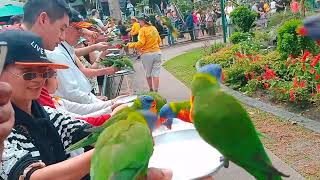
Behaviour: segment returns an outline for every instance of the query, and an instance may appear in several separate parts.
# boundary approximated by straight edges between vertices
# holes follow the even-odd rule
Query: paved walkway
[[[185,100],[189,99],[190,94],[190,90],[183,84],[167,71],[163,67],[160,76],[160,86],[159,93],[165,97],[166,97],[168,101],[178,101]],[[245,171],[236,165],[231,163],[229,168],[221,170],[214,176],[215,180],[251,180],[255,179]],[[176,56],[184,53],[196,48],[199,48],[203,46],[203,42],[195,42],[195,43],[180,45],[168,48],[162,49],[163,59],[164,62]],[[144,73],[143,68],[140,61],[135,62],[136,73],[132,77],[132,87],[134,92],[139,92],[148,91],[147,83],[144,77]],[[285,179],[296,180],[305,179],[294,170],[269,151],[268,152],[275,167],[287,174],[290,174],[290,178]],[[216,40],[210,40],[210,44],[216,42]]]

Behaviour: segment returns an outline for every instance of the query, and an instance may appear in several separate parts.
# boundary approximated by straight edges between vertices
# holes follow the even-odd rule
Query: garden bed
[[[307,179],[320,179],[320,156],[318,156],[318,152],[320,152],[320,134],[313,132],[288,121],[284,121],[272,114],[266,113],[258,109],[245,106],[256,127],[259,131],[269,136],[273,140],[262,139],[264,145],[277,156],[293,168]],[[187,86],[190,87],[193,75],[195,74],[195,65],[198,59],[203,55],[203,51],[198,49],[178,56],[168,61],[164,64],[164,68],[168,70],[173,75]],[[255,95],[254,96],[264,101],[269,101],[267,96],[260,92]],[[281,106],[281,104],[277,104],[277,106]]]

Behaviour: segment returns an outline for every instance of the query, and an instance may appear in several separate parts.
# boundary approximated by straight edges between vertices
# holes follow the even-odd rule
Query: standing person
[[[292,12],[293,13],[295,14],[299,12],[299,7],[300,9],[299,4],[296,0],[292,0],[291,5],[290,3],[290,7]]]
[[[172,36],[172,31],[168,28],[167,27],[168,33],[168,42],[169,46],[174,45],[175,41],[173,35]],[[175,27],[173,15],[172,17],[172,12],[170,9],[167,13],[167,16],[169,20],[169,24],[170,23],[172,27]]]
[[[108,30],[108,26],[103,24],[102,20],[100,18],[100,14],[98,10],[94,9],[91,11],[91,16],[93,20],[97,23],[97,25],[101,30],[105,32],[106,31]]]
[[[132,38],[132,42],[137,42],[138,40],[138,36],[140,28],[140,25],[136,17],[132,16],[131,19],[132,26],[130,32],[130,34]]]
[[[186,20],[186,24],[188,31],[190,35],[191,40],[193,41],[195,40],[194,33],[194,29],[193,16],[191,11],[190,13],[188,13]]]
[[[1,113],[0,120],[0,130],[1,128],[0,135],[0,162],[2,159],[2,155],[4,148],[4,142],[5,140],[11,132],[11,130],[14,124],[14,113],[10,100],[12,93],[12,89],[10,85],[6,83],[2,82],[0,82],[0,115]]]
[[[283,12],[285,10],[285,6],[283,0],[276,0],[276,12]]]
[[[118,23],[118,28],[120,32],[121,38],[124,43],[128,43],[130,40],[129,35],[129,31],[126,29],[128,29],[122,22],[122,20],[119,20]]]
[[[206,25],[207,31],[208,29],[208,33],[211,37],[211,35],[215,35],[214,22],[214,17],[210,9],[209,8],[205,16]]]
[[[199,20],[197,15],[197,11],[194,11],[192,14],[193,18],[194,28],[194,35],[195,39],[197,39],[199,35],[199,24],[200,20]]]
[[[140,17],[139,20],[141,27],[139,34],[139,38],[138,42],[132,43],[130,43],[126,46],[129,48],[136,48],[140,51],[142,63],[144,67],[146,75],[146,77],[149,87],[150,91],[154,91],[157,92],[159,87],[159,79],[161,64],[161,56],[160,45],[161,39],[159,35],[159,33],[155,27],[151,25],[147,17]]]
[[[214,7],[214,11],[216,19],[216,24],[218,33],[222,32],[222,20],[220,7],[216,6]]]
[[[227,6],[226,5],[224,12],[225,10],[226,20],[228,25],[227,28],[227,33],[229,37],[231,34],[231,22],[232,24],[230,16],[232,11],[234,10],[234,7],[230,1],[228,1]]]
[[[276,4],[275,0],[272,0],[270,3],[271,14],[277,13],[276,12],[276,8],[277,10],[276,5]]]
[[[161,19],[162,18],[158,15],[156,15],[155,18],[156,19],[155,22],[155,26],[159,33],[161,40],[161,45],[164,45],[163,42],[164,37],[165,39],[165,32]]]

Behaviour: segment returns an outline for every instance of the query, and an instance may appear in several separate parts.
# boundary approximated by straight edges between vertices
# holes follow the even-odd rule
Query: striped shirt
[[[36,163],[43,162],[46,166],[60,162],[74,156],[73,153],[80,154],[77,152],[66,152],[65,149],[72,144],[89,134],[83,131],[83,129],[89,126],[85,121],[77,120],[71,118],[50,107],[43,107],[34,100],[32,103],[32,116],[31,116],[20,109],[13,104],[15,112],[15,124],[12,132],[4,142],[5,146],[2,160],[0,166],[0,179],[11,180],[19,179],[19,177],[26,173],[26,169],[31,165]]]

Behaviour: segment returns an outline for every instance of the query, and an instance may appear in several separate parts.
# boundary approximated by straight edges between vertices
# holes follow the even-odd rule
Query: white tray
[[[157,130],[153,133],[155,144],[153,155],[149,162],[149,167],[164,168],[173,170],[173,180],[182,180],[195,179],[214,174],[216,172],[223,166],[223,162],[221,160],[223,156],[215,149],[204,141],[199,135],[193,126],[193,124],[183,122],[175,118],[171,131],[162,129],[161,130]]]

